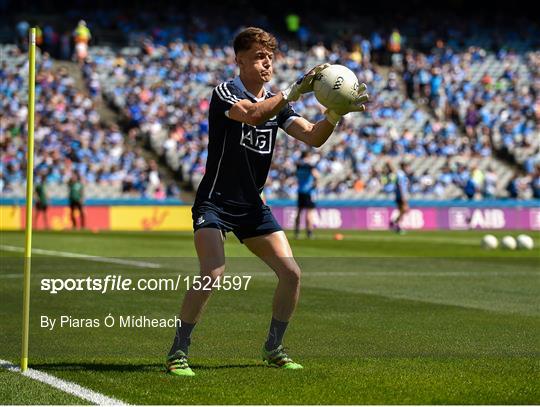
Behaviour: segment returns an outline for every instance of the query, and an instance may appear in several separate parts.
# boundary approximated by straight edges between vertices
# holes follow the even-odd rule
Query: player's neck
[[[262,98],[264,95],[264,82],[256,81],[251,81],[247,78],[242,75],[242,72],[240,75],[240,79],[242,82],[247,91],[258,98]]]

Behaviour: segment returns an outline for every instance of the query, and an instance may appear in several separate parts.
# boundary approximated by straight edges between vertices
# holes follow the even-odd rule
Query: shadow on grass
[[[50,370],[71,371],[83,371],[108,372],[106,371],[123,372],[152,371],[157,372],[165,372],[165,366],[161,363],[147,364],[143,363],[125,364],[97,363],[52,363],[32,364],[30,367],[34,369],[46,371]],[[194,364],[190,365],[193,369],[202,370],[230,369],[233,368],[267,368],[262,364],[257,363],[232,364],[208,365],[200,365]]]

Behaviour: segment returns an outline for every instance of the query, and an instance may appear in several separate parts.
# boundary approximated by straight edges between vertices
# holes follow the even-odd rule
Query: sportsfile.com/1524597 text
[[[143,278],[133,279],[124,277],[120,275],[107,275],[103,277],[67,278],[42,278],[40,282],[40,290],[52,294],[56,294],[63,291],[95,291],[103,294],[118,291],[176,291],[184,287],[187,290],[199,290],[208,291],[213,290],[236,291],[247,290],[250,281],[253,276],[247,275],[222,276],[215,279],[209,276],[201,276],[193,275],[183,276],[179,274],[174,278],[167,277],[159,278]]]

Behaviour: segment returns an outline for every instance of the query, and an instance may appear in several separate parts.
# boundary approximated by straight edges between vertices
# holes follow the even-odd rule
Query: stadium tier
[[[424,39],[417,48],[403,37],[402,51],[393,53],[385,64],[380,54],[387,34],[373,33],[326,45],[320,42],[297,49],[283,42],[275,60],[275,76],[269,86],[276,93],[307,68],[323,62],[343,64],[355,72],[360,80],[368,85],[371,101],[366,114],[345,116],[330,140],[313,156],[314,163],[321,174],[317,187],[317,197],[324,199],[385,199],[393,196],[395,187],[393,171],[403,161],[410,162],[409,193],[413,199],[436,199],[513,197],[524,198],[539,197],[540,127],[540,53],[528,42],[513,38],[512,48],[490,49],[487,34],[468,37],[468,43],[456,44]],[[87,197],[178,197],[178,186],[195,190],[205,171],[208,139],[207,115],[212,88],[236,73],[234,52],[223,38],[235,34],[231,26],[220,34],[187,41],[183,32],[165,28],[150,33],[137,26],[127,30],[132,46],[116,48],[105,46],[90,47],[87,60],[76,68],[82,80],[74,78],[65,68],[57,69],[56,64],[46,53],[40,61],[37,80],[36,175],[46,178],[51,196],[66,196],[66,181],[74,171],[80,173],[85,181]],[[25,55],[14,46],[2,46],[1,103],[3,111],[1,141],[2,154],[0,186],[4,197],[24,196],[24,124],[26,120],[26,74]],[[297,194],[296,163],[307,146],[281,133],[278,138],[271,169],[264,193],[268,199],[291,199]],[[297,112],[312,120],[323,117],[323,108],[311,93],[293,105]],[[177,177],[176,182],[163,180],[163,171],[141,148],[141,139]],[[102,121],[102,99],[119,111],[118,123]]]
[[[104,122],[98,110],[98,94],[77,86],[75,78],[70,76],[66,68],[56,66],[47,54],[39,54],[36,79],[36,93],[35,176],[48,184],[48,191],[51,197],[67,197],[67,182],[74,172],[80,174],[87,184],[86,196],[104,198],[133,197],[156,197],[168,190],[172,195],[175,188],[166,188],[160,177],[158,166],[154,161],[145,159],[143,154],[132,138],[122,132],[117,124]],[[26,158],[27,82],[27,56],[14,46],[2,46],[0,50],[2,57],[0,85],[0,103],[2,110],[0,142],[2,158],[0,162],[1,183],[0,188],[3,197],[21,197],[25,194]]]

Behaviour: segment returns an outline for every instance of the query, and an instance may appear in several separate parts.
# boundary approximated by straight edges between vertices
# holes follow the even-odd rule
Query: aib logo
[[[344,78],[340,76],[338,77],[337,77],[335,82],[333,86],[333,89],[336,90],[340,89],[344,81]]]

